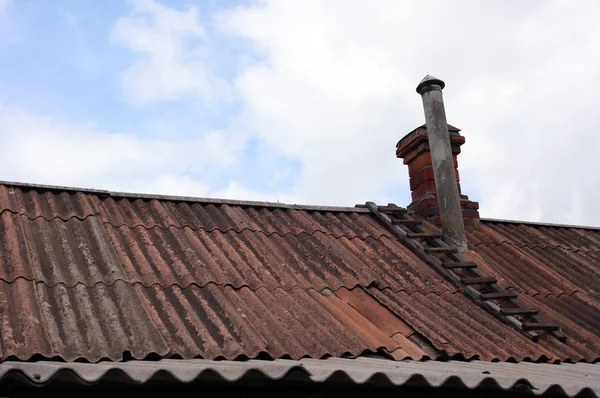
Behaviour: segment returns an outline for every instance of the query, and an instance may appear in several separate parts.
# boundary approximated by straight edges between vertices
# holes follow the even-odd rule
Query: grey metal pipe
[[[455,247],[462,253],[467,252],[467,244],[458,188],[452,154],[442,93],[445,83],[441,80],[428,75],[419,84],[416,90],[421,95],[425,114],[428,137],[433,167],[437,198],[440,214],[444,241],[449,245]]]

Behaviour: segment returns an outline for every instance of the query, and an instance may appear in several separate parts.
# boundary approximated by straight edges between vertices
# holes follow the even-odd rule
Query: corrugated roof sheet
[[[472,250],[470,259],[477,262],[482,267],[502,280],[505,286],[514,288],[529,295],[570,294],[577,291],[596,296],[600,296],[600,231],[572,228],[519,225],[490,222],[482,222],[480,230],[472,232],[469,237]]]
[[[360,288],[320,291],[295,287],[289,290],[260,288],[254,291],[246,287],[240,289],[212,284],[202,287],[191,285],[185,288],[174,285],[166,288],[156,285],[150,287],[118,281],[111,285],[99,283],[90,287],[80,284],[70,287],[63,284],[53,286],[17,278],[13,283],[0,282],[1,334],[2,358],[15,357],[24,361],[36,354],[49,358],[59,357],[69,361],[84,359],[95,362],[102,359],[121,360],[126,352],[138,360],[149,355],[214,358],[256,357],[261,353],[274,358],[285,357],[300,358],[304,356],[321,357],[329,355],[338,356],[382,349],[398,359],[407,358],[420,359],[435,351],[418,346],[408,339],[415,331],[378,303]]]
[[[27,359],[35,355],[95,361],[105,358],[117,360],[130,355],[142,359],[148,355],[214,358],[253,357],[262,353],[275,357],[318,357],[383,349],[395,358],[438,357],[435,349],[451,355],[489,359],[594,361],[600,359],[600,338],[598,334],[600,270],[599,231],[574,228],[522,225],[483,221],[481,229],[469,235],[471,250],[468,256],[506,288],[518,290],[522,298],[567,332],[566,345],[546,334],[536,345],[474,304],[399,242],[364,209],[333,209],[243,202],[163,198],[39,187],[0,184],[0,315],[1,357]]]
[[[464,294],[447,292],[439,296],[435,293],[424,295],[418,293],[410,295],[402,292],[398,293],[385,289],[370,288],[369,292],[422,335],[426,337],[435,347],[451,356],[460,355],[468,359],[511,361],[531,360],[536,361],[559,361],[567,359],[571,361],[597,361],[600,357],[600,338],[587,328],[587,321],[583,322],[576,316],[566,317],[563,311],[579,310],[586,311],[586,317],[597,315],[597,309],[590,307],[585,308],[583,303],[563,295],[568,301],[562,305],[544,306],[528,302],[535,299],[522,299],[535,308],[539,308],[548,319],[556,322],[570,332],[566,343],[561,343],[556,339],[545,336],[538,342],[533,342],[510,326],[504,324],[471,302]]]
[[[561,248],[572,251],[596,252],[600,252],[600,229],[581,228],[573,227],[553,227],[542,225],[518,224],[502,222],[484,221],[480,229],[472,232],[470,237],[470,241],[473,245],[477,245],[481,244],[488,245],[492,243],[498,245],[502,243],[508,243],[518,247],[541,248]]]
[[[571,294],[577,291],[592,295],[598,295],[598,286],[600,286],[600,273],[598,269],[600,262],[600,252],[587,252],[566,250],[560,247],[552,248],[548,247],[543,249],[539,248],[519,247],[504,243],[500,245],[477,245],[466,257],[474,261],[485,270],[496,276],[502,281],[504,286],[513,288],[530,295]]]
[[[331,358],[324,360],[309,359],[264,361],[260,360],[238,361],[181,360],[135,361],[116,363],[105,362],[96,364],[49,362],[24,363],[8,361],[0,364],[0,382],[22,374],[31,385],[45,385],[50,382],[63,379],[85,385],[98,383],[106,379],[118,380],[126,384],[144,384],[157,379],[170,384],[206,381],[215,382],[215,374],[224,382],[233,382],[241,380],[260,380],[266,383],[276,380],[293,380],[296,384],[302,381],[309,383],[364,384],[387,387],[405,386],[482,388],[489,392],[497,390],[512,390],[540,395],[548,393],[557,396],[585,396],[600,397],[600,365],[582,364],[567,364],[493,363],[480,361],[464,362],[451,361],[447,362],[428,361],[424,362],[404,361],[399,362],[373,358],[360,358],[350,359]]]
[[[7,246],[7,267],[0,270],[0,278],[9,282],[19,277],[44,282],[52,286],[61,283],[71,286],[80,283],[91,286],[97,283],[113,284],[117,279],[148,286],[159,284],[164,287],[174,284],[184,287],[193,284],[203,286],[211,282],[255,289],[265,287],[270,290],[280,287],[287,289],[297,286],[315,289],[366,286],[373,283],[396,290],[441,292],[453,288],[430,269],[423,266],[416,256],[389,236],[388,232],[369,215],[347,213],[311,212],[295,210],[245,208],[226,205],[211,205],[162,203],[156,200],[102,199],[95,196],[85,202],[93,203],[97,213],[71,212],[81,206],[67,201],[69,197],[82,201],[79,195],[64,195],[61,201],[48,199],[52,204],[18,206],[26,197],[35,200],[46,200],[48,195],[21,193],[19,189],[13,189],[18,200],[0,202],[2,218],[9,233],[0,236],[0,247]]]

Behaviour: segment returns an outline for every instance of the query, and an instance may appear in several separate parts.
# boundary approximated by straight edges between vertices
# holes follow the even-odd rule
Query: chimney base
[[[437,198],[434,194],[429,194],[410,203],[407,209],[409,213],[419,215],[419,216],[428,220],[437,226],[441,226],[441,221]],[[480,217],[478,211],[479,206],[478,202],[470,201],[466,195],[460,195],[460,202],[463,218],[464,226],[466,230],[471,231],[474,229],[479,229],[480,221]]]

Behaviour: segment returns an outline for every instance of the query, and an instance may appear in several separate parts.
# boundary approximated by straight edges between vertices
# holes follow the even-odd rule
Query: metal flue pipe
[[[450,141],[442,93],[445,83],[441,80],[428,75],[419,84],[416,90],[422,97],[434,175],[436,190],[444,241],[449,245],[455,247],[462,253],[467,252],[467,244],[458,188]]]

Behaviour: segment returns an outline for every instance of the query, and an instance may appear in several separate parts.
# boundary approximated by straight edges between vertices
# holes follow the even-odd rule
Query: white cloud
[[[212,191],[210,196],[213,197],[237,200],[262,201],[277,202],[291,204],[302,203],[303,200],[293,195],[281,192],[252,190],[246,187],[242,184],[236,181],[231,181],[226,188]]]
[[[125,97],[132,103],[143,104],[164,100],[172,100],[188,96],[197,96],[211,102],[230,98],[229,87],[226,81],[212,74],[207,64],[210,60],[210,47],[206,45],[207,39],[205,30],[198,20],[198,10],[193,6],[184,11],[172,9],[152,0],[133,0],[131,13],[116,22],[111,33],[112,41],[140,55],[139,60],[123,73],[121,81]]]
[[[561,1],[538,3],[508,2],[474,2],[322,1],[266,1],[233,10],[221,16],[221,25],[231,34],[249,39],[263,59],[242,71],[235,84],[244,104],[243,121],[275,150],[301,160],[303,170],[294,194],[316,203],[350,204],[383,197],[389,187],[401,181],[407,189],[407,170],[394,156],[395,141],[424,121],[420,100],[414,87],[429,72],[447,81],[445,92],[449,122],[463,129],[467,142],[460,157],[463,190],[481,203],[482,216],[600,224],[600,213],[596,204],[600,191],[597,155],[600,149],[600,120],[594,83],[600,80],[600,24],[600,3],[590,1],[584,4]]]
[[[8,34],[13,32],[9,31],[12,26],[9,25],[10,21],[6,17],[8,8],[11,4],[11,0],[0,0],[0,45],[8,41],[7,33]]]
[[[368,200],[384,201],[392,188],[401,188],[407,195],[389,200],[408,205],[408,171],[394,155],[396,141],[425,120],[415,86],[425,74],[433,74],[447,81],[445,95],[449,122],[462,128],[467,141],[459,158],[463,191],[481,203],[482,216],[590,224],[600,224],[596,203],[600,193],[597,155],[600,150],[600,120],[594,83],[600,80],[600,3],[544,2],[399,2],[391,0],[372,2],[343,0],[319,1],[265,1],[229,10],[218,17],[223,32],[210,31],[200,23],[198,9],[175,10],[152,0],[132,1],[132,12],[115,22],[111,39],[137,55],[135,61],[121,78],[126,98],[137,104],[196,97],[212,102],[234,96],[243,109],[227,131],[209,132],[184,141],[159,141],[107,133],[89,126],[69,126],[12,108],[0,109],[0,167],[21,180],[134,191],[321,204],[350,205]],[[248,131],[254,132],[269,149],[299,161],[303,170],[291,192],[253,191],[234,181],[220,191],[196,177],[210,167],[228,167],[236,163]],[[238,46],[242,37],[259,56],[250,65],[245,57],[232,86],[211,71],[219,70],[212,57],[226,41],[222,34],[228,33]],[[280,175],[265,174],[265,186],[289,186],[283,169]]]
[[[20,109],[0,106],[0,166],[4,179],[61,185],[68,185],[138,192],[206,196],[210,194],[210,187],[192,175],[199,175],[207,169],[226,168],[233,165],[242,146],[225,139],[225,132],[214,131],[187,139],[175,141],[153,140],[124,135],[101,132],[89,126],[68,125],[51,119],[32,115]]]
[[[102,132],[92,126],[64,124],[58,121],[30,114],[19,108],[0,106],[0,170],[3,170],[2,178],[6,180],[104,189],[128,192],[251,200],[290,203],[299,202],[295,196],[280,192],[253,190],[236,181],[231,181],[223,188],[213,186],[202,179],[202,175],[234,166],[245,143],[238,135],[221,131],[213,131],[183,140],[173,141],[140,138],[132,136]]]

